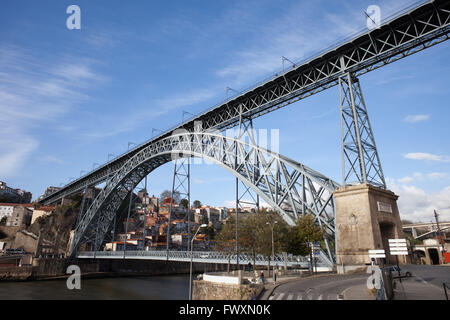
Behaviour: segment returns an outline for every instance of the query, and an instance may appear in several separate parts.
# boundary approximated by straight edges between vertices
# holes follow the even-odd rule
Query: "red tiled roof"
[[[183,219],[179,219],[171,221],[171,224],[176,224],[185,222],[185,220]]]
[[[19,206],[28,207],[33,207],[33,204],[28,204],[12,203],[0,203],[0,206],[11,206],[15,207]]]
[[[40,210],[48,212],[50,212],[54,210],[54,207],[50,206],[43,206],[35,209],[36,210]]]

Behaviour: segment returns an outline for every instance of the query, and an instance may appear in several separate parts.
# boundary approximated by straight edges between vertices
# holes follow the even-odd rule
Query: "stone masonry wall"
[[[258,297],[264,288],[263,284],[243,284],[239,285],[225,284],[209,282],[201,280],[194,280],[192,296],[193,300],[251,300],[254,298]]]

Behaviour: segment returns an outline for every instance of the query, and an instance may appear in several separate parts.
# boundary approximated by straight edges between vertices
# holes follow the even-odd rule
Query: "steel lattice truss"
[[[202,121],[204,129],[212,128],[221,130],[235,126],[239,123],[240,116],[244,115],[253,118],[268,113],[338,84],[341,77],[348,73],[356,77],[447,40],[450,32],[450,1],[437,0],[429,2],[402,14],[389,21],[382,24],[379,28],[363,33],[352,39],[310,60],[281,73],[233,98],[177,126],[146,142],[80,178],[70,183],[60,190],[40,201],[45,204],[53,203],[64,197],[81,191],[87,186],[91,186],[105,181],[114,174],[120,171],[130,158],[152,145],[169,137],[173,129],[182,128],[192,131],[197,121]]]
[[[368,183],[381,188],[386,189],[385,181],[380,161],[363,96],[358,79],[354,78],[349,74],[339,79],[340,95],[341,119],[342,141],[342,165],[344,185],[351,184]]]
[[[219,133],[184,132],[176,134],[168,138],[157,141],[147,147],[126,162],[109,181],[80,220],[75,232],[72,250],[72,255],[81,243],[92,242],[96,250],[100,249],[106,235],[110,229],[117,210],[125,199],[140,181],[149,173],[159,166],[172,160],[181,154],[185,157],[198,157],[219,165],[227,170],[255,191],[262,199],[281,213],[286,222],[292,225],[302,214],[313,214],[318,224],[326,228],[327,233],[325,250],[329,260],[333,262],[334,254],[330,251],[329,240],[334,241],[335,231],[335,218],[333,193],[340,185],[323,175],[303,165],[278,154],[238,139],[227,137]]]

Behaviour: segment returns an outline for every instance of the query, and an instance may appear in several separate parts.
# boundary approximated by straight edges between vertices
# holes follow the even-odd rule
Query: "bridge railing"
[[[165,251],[154,250],[150,251],[99,251],[95,252],[91,251],[87,252],[79,252],[76,258],[121,259],[119,258],[129,259],[165,260],[190,262],[191,258],[191,252],[187,251]],[[211,251],[192,251],[192,259],[194,262],[215,263],[236,263],[236,254],[229,254],[221,252]],[[308,267],[309,263],[308,258],[301,256],[296,256],[289,254],[278,254],[271,258],[271,265],[276,265],[281,266],[285,265],[290,266],[295,266]],[[251,254],[239,253],[239,263],[244,265],[249,263],[253,264],[254,257]],[[268,263],[267,257],[259,254],[255,256],[255,265],[267,265]],[[331,267],[328,263],[319,256],[317,263],[317,267]]]

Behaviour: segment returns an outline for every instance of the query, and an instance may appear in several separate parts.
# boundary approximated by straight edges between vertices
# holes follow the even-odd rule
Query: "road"
[[[307,278],[279,285],[268,298],[270,300],[341,300],[344,298],[340,294],[346,289],[351,287],[365,284],[369,275],[365,273],[359,273],[351,275],[326,275],[313,278]],[[400,265],[402,269],[408,270],[412,273],[412,277],[404,281],[418,281],[431,284],[436,288],[442,290],[442,282],[450,283],[450,266],[411,265]],[[426,292],[421,292],[426,295]]]
[[[339,295],[346,289],[355,285],[363,284],[367,281],[368,275],[365,273],[357,273],[359,274],[347,275],[333,275],[321,276],[316,278],[304,279],[283,284],[279,286],[274,290],[268,300],[343,300],[343,297]]]
[[[400,265],[400,268],[411,271],[412,276],[441,288],[442,288],[444,282],[448,283],[450,287],[450,266],[446,265]]]

